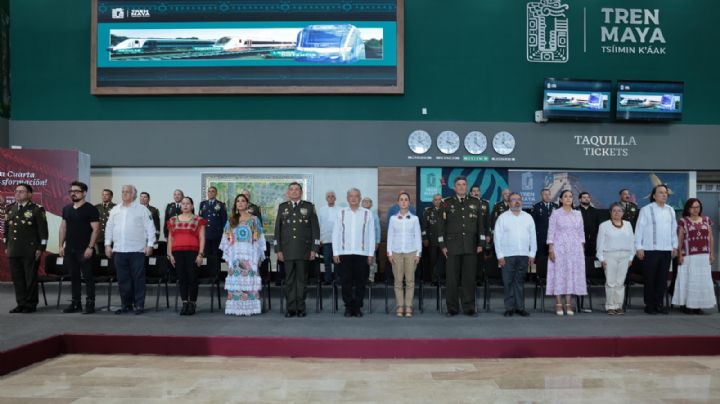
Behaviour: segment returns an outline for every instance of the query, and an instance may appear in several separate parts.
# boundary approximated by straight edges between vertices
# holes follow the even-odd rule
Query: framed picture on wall
[[[143,94],[330,93],[358,93],[403,94],[403,60],[404,0],[92,0],[91,73],[91,93],[97,95]]]
[[[263,229],[266,238],[270,240],[274,238],[274,230],[278,205],[287,200],[286,192],[290,183],[297,182],[301,184],[303,189],[302,199],[312,200],[313,178],[312,174],[214,174],[208,173],[201,176],[202,195],[206,195],[208,187],[213,186],[218,190],[217,199],[226,203],[229,216],[231,211],[235,197],[245,189],[251,193],[251,202],[259,207],[262,215]]]

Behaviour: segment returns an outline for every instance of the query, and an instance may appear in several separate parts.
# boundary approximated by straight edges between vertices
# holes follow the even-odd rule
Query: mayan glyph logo
[[[527,58],[529,62],[552,63],[566,63],[569,59],[569,24],[566,12],[569,8],[568,4],[563,4],[561,0],[540,0],[527,3]]]

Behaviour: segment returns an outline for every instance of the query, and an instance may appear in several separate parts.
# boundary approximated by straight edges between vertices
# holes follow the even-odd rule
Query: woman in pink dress
[[[572,295],[587,295],[587,288],[585,270],[584,245],[584,227],[581,213],[573,208],[573,195],[571,191],[565,189],[560,196],[560,202],[561,208],[553,211],[550,218],[548,231],[547,242],[549,249],[549,256],[546,295],[556,296],[556,314],[560,316],[566,314],[570,316],[574,315],[572,300]],[[565,294],[565,303],[563,311],[562,298]]]

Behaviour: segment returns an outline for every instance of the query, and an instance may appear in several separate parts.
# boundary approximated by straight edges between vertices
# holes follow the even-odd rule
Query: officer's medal
[[[217,203],[214,207],[214,210],[217,212],[219,212],[221,209],[220,205],[218,204]]]
[[[32,218],[33,214],[32,211],[25,211],[24,214],[23,214],[26,219],[28,219]]]
[[[301,215],[306,216],[308,212],[307,208],[301,208],[300,211]]]

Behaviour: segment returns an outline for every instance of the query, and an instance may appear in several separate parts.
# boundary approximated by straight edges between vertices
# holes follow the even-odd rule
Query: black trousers
[[[459,312],[458,296],[461,298],[463,311],[468,312],[475,310],[475,295],[477,264],[477,253],[448,255],[447,260],[447,277],[446,288],[447,286],[446,301],[448,312]]]
[[[644,301],[646,308],[653,310],[657,310],[663,307],[663,300],[666,293],[669,267],[672,259],[671,251],[663,251],[651,250],[645,252],[643,261],[644,293]]]
[[[511,256],[505,258],[506,265],[502,269],[502,276],[504,287],[504,300],[505,310],[524,310],[524,290],[525,276],[528,271],[529,260],[527,256]]]
[[[437,282],[444,283],[446,276],[445,271],[446,261],[444,256],[439,246],[435,245],[430,245],[427,249],[429,258],[426,262],[428,272],[427,273],[431,274],[431,278],[432,282]]]
[[[175,260],[175,268],[178,280],[180,295],[183,301],[197,302],[198,290],[197,274],[198,268],[195,261],[198,254],[197,251],[176,251],[172,253]]]
[[[286,276],[285,281],[285,291],[287,302],[287,310],[294,312],[306,310],[305,302],[306,296],[306,288],[308,277],[309,261],[305,260],[286,260],[285,263]]]
[[[219,275],[222,252],[218,249],[221,241],[220,239],[205,239],[204,254],[207,260],[207,266],[211,273],[213,277]]]
[[[72,299],[73,303],[81,303],[81,294],[82,280],[84,279],[86,286],[86,298],[89,300],[95,300],[95,284],[94,275],[92,269],[93,257],[85,259],[84,255],[84,251],[70,250],[66,250],[63,262],[64,266],[68,269],[71,277],[72,293]]]
[[[15,292],[17,306],[31,308],[35,308],[38,303],[38,291],[37,272],[39,261],[35,260],[35,255],[23,257],[9,257],[9,266]]]
[[[368,256],[359,255],[341,255],[339,267],[342,296],[346,309],[355,312],[359,312],[363,304],[365,289],[369,274]]]

